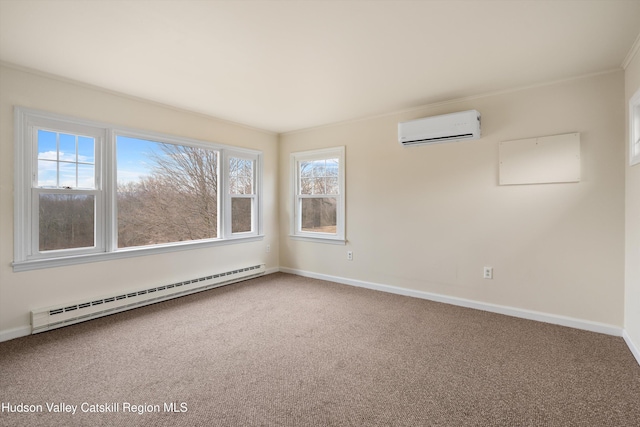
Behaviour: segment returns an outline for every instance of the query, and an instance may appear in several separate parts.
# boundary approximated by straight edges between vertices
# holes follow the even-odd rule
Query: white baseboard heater
[[[113,295],[101,298],[95,298],[85,301],[59,305],[31,311],[32,334],[46,331],[139,307],[237,282],[265,274],[266,268],[264,264],[260,264],[175,283]]]

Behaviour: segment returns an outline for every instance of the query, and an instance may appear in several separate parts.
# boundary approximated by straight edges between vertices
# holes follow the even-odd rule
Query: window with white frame
[[[116,172],[117,236],[118,248],[145,246],[197,240],[214,239],[218,237],[218,183],[219,179],[218,168],[220,151],[206,147],[163,142],[156,138],[152,140],[116,134]]]
[[[227,228],[231,230],[232,236],[242,235],[255,232],[256,228],[256,220],[255,211],[257,194],[256,187],[255,174],[257,159],[253,157],[236,153],[229,156],[226,163],[227,167],[228,184],[227,199],[227,213],[226,217],[228,222]]]
[[[291,235],[297,238],[309,239],[334,243],[345,243],[345,151],[344,147],[333,148],[295,153],[291,154],[293,201],[293,217]]]
[[[231,239],[238,240],[260,238],[260,168],[262,156],[260,152],[148,132],[127,129],[16,107],[15,243],[14,270],[18,271],[148,253],[215,245]]]
[[[629,105],[629,128],[630,148],[629,157],[630,165],[640,164],[640,88],[630,100]]]
[[[52,119],[47,117],[25,116],[24,125],[15,133],[20,136],[20,144],[16,148],[16,157],[21,159],[16,165],[16,188],[15,195],[17,211],[15,219],[16,227],[21,231],[15,235],[16,260],[80,255],[105,251],[104,231],[105,218],[102,214],[105,204],[105,199],[101,156],[106,134],[104,129],[72,122]]]

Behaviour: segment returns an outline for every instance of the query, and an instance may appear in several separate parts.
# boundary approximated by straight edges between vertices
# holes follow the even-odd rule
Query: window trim
[[[638,89],[632,97],[629,102],[629,165],[632,166],[640,164],[640,89]]]
[[[223,218],[225,223],[223,228],[228,232],[227,239],[240,239],[260,235],[263,233],[261,216],[257,214],[262,211],[262,196],[262,180],[257,178],[261,176],[262,166],[262,157],[249,150],[234,148],[226,151],[223,157],[223,175],[228,178],[229,174],[230,158],[238,158],[246,160],[250,160],[254,162],[253,184],[253,194],[249,195],[232,195],[230,192],[230,179],[225,179],[223,191],[225,200]],[[252,208],[252,230],[249,232],[241,232],[233,233],[232,228],[232,199],[235,197],[253,199]]]
[[[66,256],[68,257],[86,254],[103,252],[105,247],[104,218],[104,183],[99,177],[100,172],[104,167],[102,151],[107,137],[105,130],[92,125],[72,120],[68,118],[31,110],[21,109],[27,111],[23,114],[16,110],[15,119],[16,127],[16,138],[20,138],[21,147],[15,146],[15,181],[14,188],[15,200],[21,199],[25,209],[18,212],[18,202],[14,208],[14,220],[24,227],[22,235],[24,239],[14,238],[14,255],[35,260]],[[37,176],[38,164],[36,135],[39,129],[46,129],[86,135],[94,138],[95,178],[95,189],[88,189],[38,188],[34,186]],[[32,217],[39,207],[38,194],[91,194],[95,196],[94,247],[62,249],[54,251],[48,251],[49,255],[39,251],[38,222]],[[22,169],[17,166],[21,165]]]
[[[345,224],[346,220],[345,195],[345,146],[290,153],[290,183],[291,195],[290,195],[292,219],[290,226],[290,238],[304,241],[343,245],[346,244],[346,229]],[[337,157],[339,159],[338,176],[339,193],[336,197],[338,204],[336,211],[336,223],[337,229],[335,234],[315,232],[306,232],[301,230],[301,214],[299,200],[301,199],[299,196],[300,180],[299,165],[301,161],[320,160]]]
[[[141,256],[263,240],[262,172],[263,158],[262,151],[236,147],[228,145],[124,127],[27,108],[14,106],[14,260],[12,264],[14,272]],[[128,136],[155,141],[194,146],[218,151],[222,169],[219,188],[227,190],[228,184],[225,170],[228,157],[234,155],[254,159],[256,167],[254,172],[255,190],[255,229],[250,233],[232,233],[226,229],[226,195],[218,195],[219,217],[218,237],[212,239],[177,242],[156,245],[117,249],[116,136]],[[101,142],[99,154],[96,146],[96,162],[100,162],[101,175],[96,173],[96,191],[101,192],[101,199],[96,208],[96,245],[100,244],[100,248],[88,250],[64,250],[34,255],[34,237],[36,220],[33,216],[34,207],[32,185],[37,168],[32,128],[48,122],[52,128],[87,128],[103,132],[104,138]],[[102,209],[97,208],[102,204]]]

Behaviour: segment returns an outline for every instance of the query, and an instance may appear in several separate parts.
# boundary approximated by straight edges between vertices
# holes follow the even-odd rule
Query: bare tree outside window
[[[95,210],[96,206],[95,185],[95,138],[67,132],[58,132],[50,130],[37,129],[37,176],[35,188],[38,194],[38,250],[42,252],[47,251],[95,247]]]
[[[45,194],[39,194],[39,250],[43,251],[92,247],[95,243],[94,233],[95,197],[91,195],[57,194]]]
[[[218,151],[197,147],[156,142],[150,145],[154,148],[148,155],[148,161],[151,165],[149,175],[141,177],[136,181],[119,182],[117,195],[118,207],[118,247],[142,246],[185,241],[218,238]]]
[[[328,233],[336,233],[337,225],[337,196],[339,191],[338,182],[338,175],[339,159],[323,159],[321,160],[304,161],[300,163],[300,194],[304,196],[301,199],[301,231]]]
[[[233,157],[229,157],[229,192],[231,199],[231,229],[232,233],[244,233],[252,231],[253,221],[253,207],[255,191],[254,184],[254,160]]]
[[[290,230],[292,238],[305,240],[339,244],[346,243],[345,236],[345,147],[333,147],[292,153],[290,159],[293,196],[291,214],[293,219]]]
[[[215,247],[224,244],[260,240],[262,236],[262,151],[230,146],[208,141],[127,128],[15,106],[14,113],[16,132],[14,151],[16,156],[14,189],[14,271],[23,271],[117,258],[123,258],[195,248]]]

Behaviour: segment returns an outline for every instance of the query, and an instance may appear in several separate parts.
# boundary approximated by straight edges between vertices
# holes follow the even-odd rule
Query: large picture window
[[[345,243],[345,229],[344,152],[344,147],[295,153],[291,154],[293,199],[293,220],[292,237],[326,241],[332,243]]]
[[[142,131],[137,131],[16,107],[15,251],[13,270],[17,271],[118,257],[215,245],[231,240],[242,241],[261,238],[260,221],[260,183],[261,153],[256,151]]]
[[[218,237],[218,213],[219,150],[183,145],[172,144],[118,135],[116,139],[117,166],[116,170],[117,182],[117,208],[118,248],[153,245],[205,239],[213,239]]]

